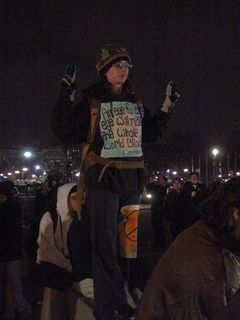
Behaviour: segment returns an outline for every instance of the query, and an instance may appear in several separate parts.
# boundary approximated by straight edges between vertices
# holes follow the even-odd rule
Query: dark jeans
[[[126,273],[120,267],[118,252],[118,233],[119,225],[122,221],[122,219],[120,211],[123,206],[139,204],[139,194],[133,193],[128,193],[123,195],[114,193],[108,190],[103,190],[97,188],[87,192],[88,205],[91,215],[92,242],[93,252],[93,273],[95,302],[94,309],[95,315],[97,320],[114,320],[114,315],[119,314],[123,320],[128,319],[128,313],[129,307],[127,303],[126,284],[126,278],[122,275]]]

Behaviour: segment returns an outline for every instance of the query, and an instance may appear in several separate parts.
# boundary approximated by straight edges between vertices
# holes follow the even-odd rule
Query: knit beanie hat
[[[106,44],[106,45],[102,47],[97,55],[96,60],[96,69],[99,76],[102,77],[113,64],[121,60],[125,60],[130,63],[131,63],[131,58],[129,54],[126,49],[123,48],[116,44]]]

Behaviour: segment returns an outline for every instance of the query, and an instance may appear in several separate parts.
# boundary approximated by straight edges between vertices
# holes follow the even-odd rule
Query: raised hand
[[[77,69],[76,64],[71,65],[70,63],[69,65],[67,65],[65,69],[65,73],[63,77],[61,82],[63,86],[67,88],[69,92],[69,95],[71,102],[72,100],[73,102],[77,87],[76,84],[76,77]]]
[[[166,89],[165,96],[166,94],[165,99],[162,107],[162,111],[169,112],[169,109],[173,107],[178,99],[180,98],[180,94],[177,93],[175,89],[175,83],[173,81],[169,81],[169,82]]]
[[[74,83],[75,83],[77,70],[76,65],[77,64],[72,65],[68,64],[66,67],[64,77],[62,79],[63,84],[67,84],[65,85],[70,86]]]

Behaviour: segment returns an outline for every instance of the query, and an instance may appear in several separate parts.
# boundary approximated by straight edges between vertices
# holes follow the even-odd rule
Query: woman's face
[[[69,196],[69,200],[70,210],[73,211],[77,211],[78,207],[77,202],[77,192],[73,192],[75,193],[71,193]]]
[[[127,61],[123,60],[119,61],[119,62],[112,65],[105,74],[108,81],[110,83],[115,86],[122,86],[126,81],[128,77],[129,71],[129,64]]]

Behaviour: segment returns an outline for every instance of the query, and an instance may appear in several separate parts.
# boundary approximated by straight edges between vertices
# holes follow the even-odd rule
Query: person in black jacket
[[[10,181],[4,181],[0,183],[0,319],[4,318],[13,308],[15,319],[17,320],[24,319],[25,314],[30,312],[30,308],[23,292],[21,269],[21,260],[23,256],[22,247],[22,216],[19,202],[14,199],[14,184]],[[7,294],[7,290],[10,290],[10,296],[12,301],[6,300]]]
[[[190,180],[185,183],[183,187],[183,192],[185,201],[186,225],[190,226],[196,222],[197,220],[201,218],[200,211],[200,205],[207,197],[207,190],[204,184],[199,181],[198,173],[193,171],[190,175]]]
[[[164,204],[165,210],[166,215],[165,216],[166,218],[169,222],[172,235],[172,240],[173,240],[184,230],[186,226],[185,217],[185,200],[183,196],[182,185],[182,183],[181,178],[177,177],[173,179],[173,187],[166,196]]]
[[[152,116],[135,94],[128,78],[129,72],[132,66],[130,56],[126,49],[114,44],[109,44],[102,47],[97,56],[96,67],[100,80],[83,91],[81,100],[78,104],[74,104],[74,95],[76,91],[76,66],[68,66],[62,81],[62,90],[57,104],[53,111],[52,125],[54,133],[65,142],[72,143],[86,143],[83,153],[84,159],[82,166],[85,170],[85,185],[91,217],[93,262],[93,272],[95,300],[94,312],[97,320],[129,319],[132,312],[127,301],[129,295],[127,281],[122,272],[118,259],[132,259],[137,257],[137,226],[140,196],[143,190],[144,176],[142,141],[155,141],[166,128],[169,117],[169,111],[179,96],[173,89],[173,82],[168,83],[166,98],[156,114]]]
[[[157,247],[165,246],[166,242],[165,235],[165,231],[163,223],[163,218],[165,215],[164,201],[167,194],[167,189],[168,191],[167,184],[167,177],[161,175],[158,182],[151,183],[148,187],[148,192],[150,192],[152,196],[151,201],[151,212],[153,235],[153,241],[154,239],[153,245]]]

